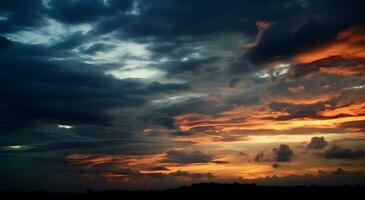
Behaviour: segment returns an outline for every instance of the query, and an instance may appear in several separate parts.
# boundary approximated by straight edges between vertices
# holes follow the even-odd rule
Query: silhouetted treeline
[[[326,198],[343,198],[360,197],[365,194],[365,187],[361,186],[287,186],[257,186],[254,184],[239,184],[235,183],[231,184],[205,183],[201,183],[199,184],[194,184],[188,187],[185,186],[173,189],[159,190],[131,191],[114,190],[112,191],[95,191],[91,190],[81,193],[74,193],[70,192],[64,193],[56,193],[41,191],[28,192],[22,191],[2,191],[0,195],[8,199],[12,198],[19,199],[17,198],[46,199],[101,199],[105,200],[114,199],[133,199],[160,198],[178,199],[187,197],[192,198],[200,197],[206,199],[206,198],[235,199],[244,199],[256,197],[262,197],[287,199],[316,198],[321,197]]]

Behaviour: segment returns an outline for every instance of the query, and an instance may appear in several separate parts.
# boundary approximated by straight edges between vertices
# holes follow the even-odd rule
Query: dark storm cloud
[[[12,43],[12,42],[5,37],[4,37],[0,35],[0,50],[6,49],[10,47]]]
[[[141,113],[135,118],[138,120],[142,121],[145,127],[151,128],[158,128],[156,129],[163,128],[170,130],[172,131],[166,131],[169,132],[173,135],[174,135],[176,131],[176,135],[181,134],[189,134],[187,133],[178,133],[177,130],[174,117],[169,113],[163,113],[157,112],[159,113],[154,113],[153,111],[149,112],[148,111]],[[158,131],[154,132],[153,130],[154,134],[159,134]],[[159,108],[155,109],[158,110],[158,109]]]
[[[49,7],[48,14],[53,18],[65,23],[73,24],[84,23],[92,23],[96,21],[100,18],[109,16],[115,14],[115,15],[121,12],[125,12],[132,8],[133,0],[125,0],[121,1],[117,0],[109,0],[106,2],[102,0],[67,0],[61,1],[55,0],[51,0],[48,4]]]
[[[92,1],[86,0],[68,0],[62,1],[52,0],[47,4],[51,7],[50,11],[50,15],[54,18],[60,21],[67,23],[74,23],[91,22],[97,19],[102,15],[105,14],[105,6],[102,0],[96,0]]]
[[[362,11],[358,6],[363,6],[364,2],[362,2],[356,6],[350,5],[345,2],[340,0],[333,2],[323,0],[325,1],[306,1],[301,9],[297,9],[297,13],[290,18],[274,21],[275,24],[266,32],[260,43],[256,47],[249,50],[245,56],[249,60],[254,62],[261,63],[280,58],[287,58],[310,47],[315,47],[326,43],[333,40],[338,32],[351,26],[361,24],[363,23],[365,16]]]
[[[175,121],[173,117],[168,117],[159,116],[152,118],[152,123],[155,124],[160,125],[164,127],[172,129],[176,128],[175,123]]]
[[[347,5],[342,0],[331,3],[324,1],[270,2],[249,2],[236,1],[226,4],[222,1],[196,2],[176,1],[161,1],[157,3],[141,2],[138,7],[141,12],[137,15],[124,15],[102,21],[98,26],[98,30],[102,32],[117,31],[120,35],[133,38],[144,37],[152,37],[152,41],[164,41],[164,45],[159,45],[153,50],[157,53],[164,52],[168,55],[173,55],[186,48],[184,41],[174,42],[176,36],[184,36],[186,42],[195,43],[191,40],[202,40],[201,36],[213,34],[219,32],[243,32],[252,39],[257,32],[256,21],[261,19],[272,21],[272,25],[254,48],[248,49],[246,53],[229,65],[232,72],[246,72],[264,67],[252,65],[250,63],[264,62],[273,58],[286,58],[307,48],[316,46],[332,40],[338,32],[350,26],[359,24],[364,17],[360,8]],[[337,14],[342,15],[341,20],[337,20]],[[340,10],[335,15],[332,10]],[[168,43],[165,41],[173,41]]]
[[[220,0],[208,1],[183,1],[179,0],[167,1],[163,0],[157,2],[139,1],[136,7],[140,13],[133,15],[119,15],[101,20],[93,31],[96,35],[113,32],[121,38],[129,38],[136,39],[143,42],[154,44],[150,48],[155,56],[168,56],[175,57],[192,52],[199,42],[210,40],[208,36],[225,37],[225,34],[234,33],[244,33],[246,38],[254,40],[258,31],[256,26],[256,22],[261,19],[270,21],[283,20],[288,19],[287,15],[293,15],[307,11],[300,2],[285,1],[281,2],[262,1],[258,2],[233,1],[228,4],[224,1]],[[244,58],[235,60],[229,60],[230,71],[235,72],[247,72],[252,70],[256,66],[251,66],[246,62]],[[188,63],[180,67],[173,67],[174,72],[196,71],[197,64],[192,65]],[[198,60],[193,62],[202,62],[205,58],[201,61]],[[175,63],[167,63],[170,65]]]
[[[310,142],[307,146],[308,149],[322,149],[328,145],[328,143],[325,139],[324,137],[312,137]]]
[[[104,20],[99,26],[99,31],[104,32],[117,30],[127,35],[167,37],[170,36],[186,36],[209,34],[218,32],[237,31],[243,30],[251,34],[257,33],[256,24],[256,20],[261,19],[265,19],[271,21],[276,21],[285,20],[293,24],[305,14],[319,14],[330,15],[333,8],[327,8],[325,0],[318,3],[315,1],[282,1],[278,2],[266,1],[253,2],[243,1],[232,1],[228,4],[222,0],[217,0],[209,1],[205,0],[197,2],[190,0],[186,1],[180,0],[167,1],[163,0],[158,2],[140,1],[138,6],[140,13],[136,15],[123,15],[113,18]],[[345,11],[350,13],[349,7]],[[300,16],[293,18],[287,16]],[[312,7],[317,7],[314,11]]]
[[[119,134],[119,138],[105,139],[86,137],[77,137],[73,138],[64,133],[57,138],[42,139],[42,141],[35,144],[24,145],[19,149],[15,150],[10,148],[7,146],[0,146],[0,153],[6,155],[19,154],[26,155],[44,153],[54,153],[56,157],[60,157],[64,156],[68,153],[84,153],[91,154],[95,153],[100,154],[112,155],[118,152],[118,155],[146,155],[156,153],[161,153],[167,149],[177,145],[172,143],[168,144],[161,141],[154,141],[151,139],[146,138],[134,139],[128,139],[133,137],[133,135],[122,135],[125,133],[121,132]],[[27,142],[27,137],[18,138],[17,142],[21,141],[22,144]],[[44,133],[44,135],[49,135],[49,133]],[[98,133],[103,135],[103,132]]]
[[[133,106],[142,105],[145,101],[142,97],[138,97],[138,92],[134,94],[129,95],[128,87],[139,87],[137,83],[112,80],[112,78],[88,72],[79,72],[68,69],[63,66],[67,63],[52,63],[31,59],[18,60],[14,63],[4,62],[5,66],[2,69],[1,81],[7,85],[1,88],[5,105],[6,114],[3,115],[11,118],[1,123],[9,124],[13,121],[19,121],[28,119],[32,120],[53,120],[57,123],[65,124],[84,123],[107,124],[111,117],[107,112],[108,109],[120,106]],[[76,62],[72,64],[80,69],[83,66],[78,66]],[[120,93],[121,90],[125,90],[126,94]],[[88,109],[91,106],[93,110]],[[10,65],[11,68],[5,67]]]
[[[250,49],[244,57],[255,63],[261,63],[273,60],[271,59],[283,58],[287,57],[303,49],[328,39],[329,36],[332,37],[334,36],[336,32],[332,30],[326,30],[325,24],[319,22],[311,21],[306,22],[302,20],[303,25],[298,27],[298,24],[295,24],[295,20],[300,20],[298,19],[291,19],[290,27],[286,22],[282,23],[277,21],[266,33],[259,44],[254,48]],[[321,30],[318,32],[314,33],[313,30]],[[317,34],[315,38],[313,34]]]
[[[182,171],[171,171],[176,164],[180,167],[191,164],[235,164],[200,151],[185,151],[188,144],[193,149],[199,142],[180,142],[198,136],[215,137],[214,142],[232,142],[245,140],[241,135],[281,135],[323,133],[364,132],[364,121],[339,123],[335,128],[304,126],[285,130],[265,128],[254,130],[235,130],[223,136],[213,131],[216,125],[209,125],[182,132],[176,119],[178,115],[188,114],[207,115],[208,121],[214,121],[235,108],[257,106],[266,106],[273,115],[263,114],[258,111],[223,121],[222,128],[227,124],[250,123],[249,119],[257,114],[260,120],[276,123],[280,121],[287,123],[300,119],[334,119],[352,115],[339,113],[335,116],[321,116],[321,112],[364,100],[362,90],[347,89],[365,84],[359,80],[364,77],[364,59],[340,55],[306,63],[290,63],[290,72],[270,82],[256,74],[260,70],[270,70],[266,64],[273,60],[289,60],[294,56],[338,41],[338,33],[354,25],[364,25],[364,2],[348,2],[340,0],[229,1],[221,0],[54,0],[1,0],[0,5],[0,178],[0,189],[15,186],[27,189],[62,188],[69,190],[76,188],[134,188],[171,187],[177,184],[216,180],[214,174]],[[271,177],[255,180],[261,183],[347,183],[364,182],[364,175],[342,170],[324,173],[319,178],[308,176]],[[289,162],[294,158],[294,151],[287,145],[283,144],[269,152],[259,152],[253,160],[257,162],[270,162],[275,170],[282,166],[275,162]],[[106,73],[111,71],[128,69],[157,69],[163,72],[162,79],[119,79]],[[364,158],[364,151],[334,146],[323,153],[326,159]],[[141,167],[125,161],[122,157],[139,161],[139,156],[150,156],[165,156],[164,160],[152,161]],[[314,137],[308,145],[308,149],[324,149],[328,142],[322,137]],[[298,100],[326,94],[338,90],[338,95],[310,103]],[[323,70],[332,70],[332,68],[347,70],[356,75],[336,74],[321,74]],[[310,80],[303,78],[313,74],[322,76]],[[59,128],[58,124],[71,125],[70,129]],[[67,159],[70,154],[79,155],[79,158]],[[130,180],[137,182],[137,186],[128,184]],[[363,39],[354,45],[363,46]],[[214,146],[206,152],[215,152]],[[94,162],[106,159],[105,163]]]
[[[45,24],[44,17],[45,13],[43,12],[45,11],[41,0],[28,1],[26,0],[3,0],[0,4],[0,17],[4,17],[6,19],[0,21],[0,33],[9,33],[27,29],[35,28]]]
[[[324,155],[326,159],[352,159],[361,158],[365,158],[365,151],[359,150],[352,150],[348,148],[344,148],[337,145],[334,145],[329,149],[325,151]]]
[[[355,6],[347,4],[343,1],[329,2],[325,0],[321,1],[283,1],[279,2],[265,1],[254,2],[238,1],[233,1],[228,4],[223,0],[205,1],[184,1],[180,0],[151,2],[147,1],[136,1],[134,6],[133,0],[121,1],[114,0],[104,1],[73,0],[59,1],[52,0],[48,2],[46,12],[41,0],[31,4],[21,1],[6,1],[1,7],[12,14],[26,13],[22,10],[30,10],[37,13],[42,11],[60,22],[74,24],[86,22],[98,24],[93,31],[103,33],[117,31],[120,35],[132,38],[149,37],[166,39],[160,41],[173,41],[166,49],[179,49],[180,45],[176,45],[172,38],[179,38],[176,36],[182,36],[191,41],[191,36],[207,35],[225,32],[242,32],[254,37],[258,32],[256,25],[256,20],[266,20],[275,23],[267,31],[258,45],[250,50],[244,57],[253,62],[267,60],[274,57],[284,57],[297,52],[308,46],[313,46],[331,39],[339,30],[361,22],[364,17],[359,5]],[[133,8],[139,11],[135,14],[128,14]],[[33,17],[18,17],[24,19],[38,19]],[[332,23],[336,16],[336,23]],[[333,9],[339,12],[333,13]],[[37,16],[42,19],[43,15]]]
[[[354,24],[364,17],[358,6],[350,6],[341,1],[337,1],[328,5],[328,1],[283,1],[279,2],[263,1],[257,2],[233,1],[228,4],[223,0],[205,1],[183,1],[179,0],[151,2],[147,1],[117,1],[113,0],[105,1],[100,0],[96,1],[81,0],[53,1],[47,3],[47,12],[48,16],[64,23],[75,24],[86,22],[96,24],[91,32],[108,33],[115,31],[124,37],[135,39],[143,37],[150,43],[156,43],[151,52],[158,54],[163,53],[170,56],[189,52],[194,46],[193,44],[203,39],[201,36],[219,33],[240,32],[245,33],[248,38],[254,39],[258,31],[256,25],[257,20],[265,20],[273,22],[273,26],[268,29],[256,47],[252,48],[241,58],[231,63],[231,69],[235,72],[246,72],[258,67],[252,66],[246,61],[254,61],[267,60],[273,57],[281,57],[298,52],[307,46],[314,46],[321,41],[326,41],[333,36],[341,29]],[[168,63],[169,67],[173,73],[189,71],[195,71],[197,64],[183,64],[180,68],[178,63]],[[15,1],[14,6],[3,6],[12,11],[25,7],[21,2]],[[340,13],[342,17],[340,21],[336,19],[337,24],[332,23],[334,17]],[[37,9],[31,9],[39,12],[43,2],[39,1]],[[67,43],[58,45],[76,44],[72,40]],[[136,9],[135,14],[128,14],[132,9]],[[186,42],[192,44],[189,48],[185,47]],[[340,11],[333,16],[333,10]],[[313,16],[309,21],[305,16]],[[75,41],[81,42],[76,37]]]
[[[167,152],[167,161],[169,162],[185,164],[200,163],[204,163],[211,162],[213,158],[211,155],[203,153],[204,152],[199,151],[195,151],[189,152],[181,150],[172,150]]]
[[[287,162],[291,161],[294,154],[293,150],[291,149],[289,145],[283,144],[281,144],[278,148],[274,148],[273,150],[274,156],[274,160],[276,161],[283,162]]]
[[[156,83],[146,84],[132,80],[119,80],[104,74],[103,70],[95,66],[74,61],[50,61],[45,58],[48,56],[52,56],[51,51],[44,47],[35,45],[22,45],[18,44],[13,46],[1,55],[2,61],[0,80],[2,86],[0,89],[2,94],[1,119],[1,131],[9,131],[16,128],[23,128],[30,125],[35,125],[39,123],[78,124],[89,124],[110,125],[113,120],[113,114],[109,109],[118,108],[134,107],[144,105],[147,100],[146,96],[156,93],[181,90],[186,88],[186,86],[171,84],[164,84]]]
[[[1,50],[0,58],[4,60],[4,62],[10,62],[12,59],[15,63],[14,59],[15,60],[20,58],[25,59],[36,59],[45,60],[53,58],[62,57],[68,58],[72,56],[68,52],[64,51],[58,51],[58,49],[50,48],[44,45],[38,44],[24,44],[19,42],[13,41],[5,37],[6,45],[3,50]],[[10,67],[8,66],[3,66],[6,67]]]

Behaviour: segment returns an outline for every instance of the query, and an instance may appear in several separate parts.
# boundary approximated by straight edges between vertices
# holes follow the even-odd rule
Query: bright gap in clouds
[[[59,123],[58,128],[65,129],[70,129],[74,127],[70,125],[68,125],[60,124]]]
[[[11,145],[13,146],[9,146],[8,145],[9,149],[14,150],[18,150],[22,148],[22,145]]]
[[[166,73],[162,71],[157,69],[143,68],[139,68],[135,69],[125,69],[113,70],[106,72],[106,74],[111,75],[119,79],[125,79],[132,78],[139,79],[156,80],[163,78],[163,77],[165,74]]]
[[[30,30],[25,30],[14,33],[4,34],[5,36],[14,41],[20,42],[26,44],[43,44],[52,45],[55,41],[59,41],[73,34],[73,33],[80,32],[84,34],[91,30],[91,25],[87,24],[82,24],[75,26],[71,26],[63,24],[51,19],[46,19],[45,25],[44,27]]]
[[[273,68],[264,70],[260,72],[256,73],[256,76],[260,78],[281,77],[280,76],[286,75],[289,70],[290,66],[290,64],[286,63],[282,63],[277,65]]]

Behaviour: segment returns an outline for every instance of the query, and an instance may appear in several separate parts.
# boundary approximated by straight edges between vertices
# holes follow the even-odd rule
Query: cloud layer
[[[325,0],[271,1],[169,0],[150,1],[142,0],[47,0],[1,0],[0,7],[0,174],[6,182],[0,180],[0,188],[49,189],[57,190],[63,186],[83,185],[87,188],[150,188],[158,183],[161,188],[206,181],[256,181],[270,184],[295,182],[302,177],[310,183],[363,183],[363,179],[354,178],[356,174],[364,174],[365,110],[365,27],[364,2],[329,1]],[[45,178],[34,186],[32,182],[40,177]],[[337,177],[346,175],[346,181],[341,182]]]

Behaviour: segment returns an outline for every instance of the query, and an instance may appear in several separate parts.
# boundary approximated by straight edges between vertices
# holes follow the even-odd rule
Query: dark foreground
[[[0,196],[9,198],[44,199],[124,199],[136,199],[140,198],[144,199],[157,198],[181,199],[179,198],[189,197],[193,198],[200,197],[204,198],[211,197],[231,199],[246,199],[250,197],[279,197],[282,199],[296,199],[304,197],[314,198],[323,197],[337,197],[347,198],[354,197],[357,195],[361,196],[365,194],[365,187],[361,186],[295,186],[291,187],[271,186],[257,186],[253,184],[228,184],[206,183],[197,184],[187,187],[181,187],[173,189],[162,190],[140,191],[89,191],[82,193],[52,193],[39,191],[37,192],[13,191],[4,191],[0,192]]]

